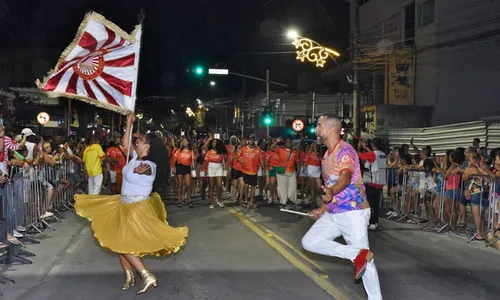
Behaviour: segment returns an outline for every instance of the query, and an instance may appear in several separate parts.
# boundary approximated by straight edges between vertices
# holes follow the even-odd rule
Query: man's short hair
[[[423,154],[427,157],[430,157],[431,153],[429,149],[430,148],[425,147],[423,148],[421,149],[423,150],[421,150]]]
[[[474,147],[468,147],[469,152],[472,153],[476,153],[477,154],[478,153],[476,148]]]
[[[327,114],[322,114],[322,117],[326,118],[327,120],[331,120],[337,122],[342,126],[342,119],[338,116],[332,113],[325,113]]]
[[[470,154],[472,159],[474,160],[478,160],[479,158],[479,154],[476,152],[471,152]]]
[[[322,114],[322,118],[323,117],[327,119],[336,120],[341,122],[343,120],[340,117],[335,114],[331,113],[325,113],[327,114]]]
[[[381,149],[382,145],[382,140],[380,138],[376,137],[372,140],[372,145],[376,147],[379,151]]]

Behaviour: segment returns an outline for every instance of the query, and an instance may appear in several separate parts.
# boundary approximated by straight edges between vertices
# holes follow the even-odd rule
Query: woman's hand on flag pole
[[[131,124],[132,123],[136,120],[135,115],[133,113],[129,113],[127,116],[127,123]]]

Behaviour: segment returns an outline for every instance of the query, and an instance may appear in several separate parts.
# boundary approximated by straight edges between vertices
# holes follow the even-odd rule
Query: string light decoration
[[[339,58],[340,54],[339,53],[331,49],[325,47],[314,41],[310,39],[301,37],[297,37],[293,42],[293,44],[297,50],[297,55],[296,59],[303,62],[307,59],[308,61],[316,64],[316,67],[324,67],[325,64],[328,58],[332,55]]]

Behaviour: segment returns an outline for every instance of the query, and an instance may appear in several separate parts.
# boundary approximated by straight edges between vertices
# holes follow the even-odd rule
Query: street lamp
[[[217,85],[216,84],[216,82],[214,81],[210,81],[210,85],[213,86]]]
[[[299,36],[297,31],[295,30],[291,30],[287,32],[288,39],[289,38],[293,40],[296,40]]]
[[[304,62],[306,59],[310,62],[315,63],[317,67],[323,67],[329,58],[336,62],[335,57],[339,57],[340,53],[332,49],[325,47],[322,45],[311,39],[299,36],[298,32],[294,30],[287,31],[287,37],[293,40],[292,44],[294,45],[297,50],[297,55],[296,59]]]

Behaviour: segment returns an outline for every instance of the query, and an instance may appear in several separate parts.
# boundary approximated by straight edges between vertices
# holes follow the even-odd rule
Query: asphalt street
[[[349,262],[343,260],[311,254],[301,249],[300,239],[312,223],[308,218],[280,212],[277,207],[263,205],[255,210],[242,210],[238,207],[231,207],[210,209],[199,201],[194,209],[168,206],[168,221],[172,226],[187,225],[190,230],[189,242],[180,252],[166,258],[146,258],[145,262],[154,274],[159,277],[159,286],[143,296],[135,296],[138,286],[129,291],[120,291],[123,277],[117,256],[100,248],[93,238],[88,222],[69,213],[63,222],[55,225],[56,231],[47,233],[47,237],[38,245],[28,245],[27,249],[37,254],[32,265],[10,266],[4,274],[16,280],[16,284],[0,286],[4,299],[40,300],[95,299],[196,299],[204,300],[221,299],[301,299],[366,299],[362,284],[353,280],[353,272]],[[390,221],[382,221],[380,230],[370,233],[370,241],[379,272],[384,299],[498,299],[500,289],[497,278],[500,254],[497,250],[488,249],[478,242],[468,244],[463,238],[420,231],[415,225],[398,224]]]

